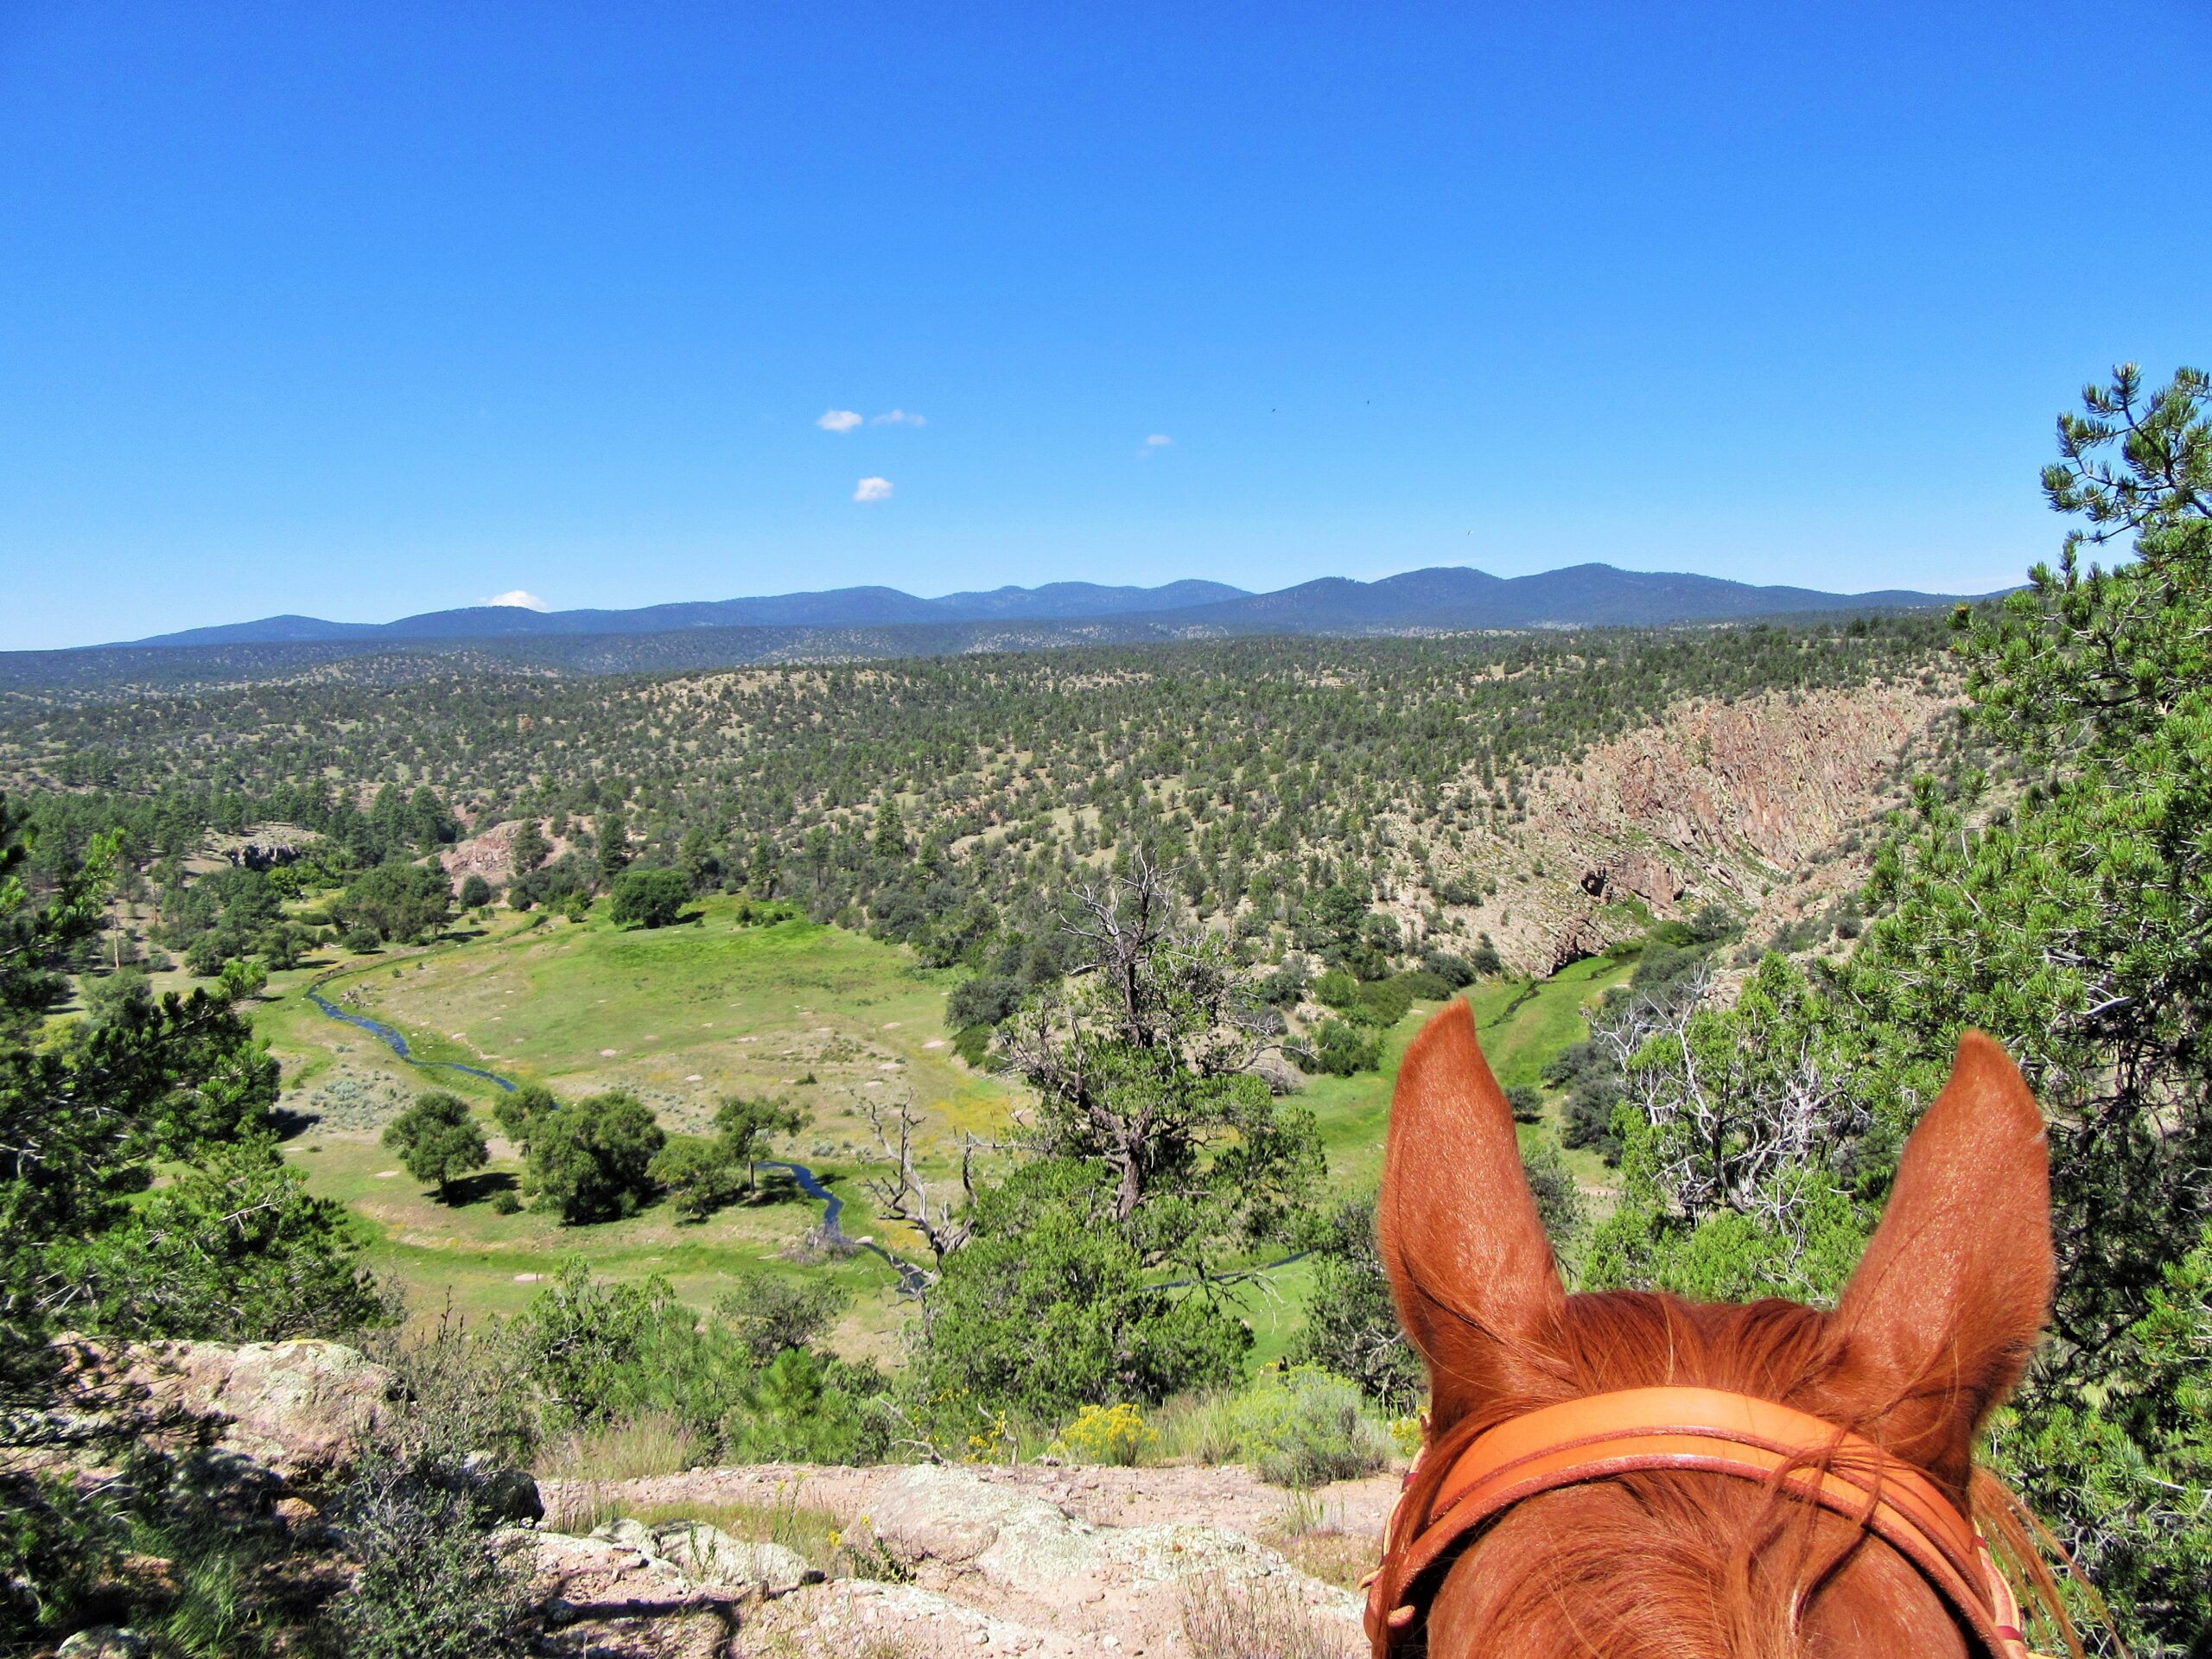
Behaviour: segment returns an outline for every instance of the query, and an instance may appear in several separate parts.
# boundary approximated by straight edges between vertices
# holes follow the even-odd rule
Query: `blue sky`
[[[2194,197],[2212,8],[2164,3],[2044,4],[898,6],[25,4],[0,0],[0,646],[73,645],[284,611],[371,620],[524,590],[556,607],[632,604],[880,582],[927,594],[1012,582],[1216,578],[1253,588],[1454,563],[1512,575],[1586,559],[1840,588],[1996,587],[2057,543],[2034,483],[2058,408],[2120,358],[2158,373],[2212,356],[2212,221]]]

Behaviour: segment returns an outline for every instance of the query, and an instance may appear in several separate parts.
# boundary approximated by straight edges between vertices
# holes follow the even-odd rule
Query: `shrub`
[[[418,1180],[435,1186],[442,1199],[449,1202],[452,1183],[484,1166],[489,1160],[486,1142],[466,1103],[446,1090],[426,1093],[385,1129],[382,1143],[397,1154],[403,1166]]]
[[[502,1659],[531,1651],[522,1623],[530,1605],[527,1543],[494,1539],[472,1489],[442,1481],[416,1464],[387,1457],[371,1459],[348,1490],[340,1507],[342,1535],[359,1567],[354,1582],[333,1601],[327,1618],[349,1659]]]
[[[594,1281],[582,1261],[570,1260],[510,1325],[518,1370],[543,1402],[547,1419],[556,1429],[594,1427],[665,1404],[675,1408],[695,1427],[717,1421],[724,1402],[677,1402],[671,1397],[683,1390],[668,1385],[670,1376],[684,1374],[696,1332],[691,1313],[677,1303],[666,1282],[655,1277],[640,1283],[605,1283]]]
[[[490,886],[480,873],[471,872],[463,880],[458,895],[458,901],[464,909],[480,909],[491,905],[493,895]]]
[[[690,882],[679,869],[626,869],[614,878],[611,890],[610,916],[618,925],[641,925],[650,930],[675,922],[690,894]]]
[[[863,1395],[880,1389],[880,1379],[870,1370],[859,1370],[805,1348],[786,1348],[766,1367],[748,1377],[741,1402],[725,1414],[720,1426],[723,1456],[735,1461],[856,1462],[880,1456],[883,1449],[882,1423],[866,1408]]]
[[[1287,957],[1274,973],[1259,982],[1254,988],[1262,1002],[1278,1007],[1294,1005],[1304,997],[1312,981],[1306,959],[1294,953]]]
[[[80,1491],[75,1484],[61,1477],[16,1470],[0,1472],[0,1641],[32,1643],[41,1631],[69,1620],[90,1605],[122,1558],[128,1530],[114,1501]]]
[[[99,1025],[115,1025],[152,1014],[155,1006],[147,974],[135,967],[126,967],[116,972],[80,982],[79,994],[88,1020]]]
[[[1368,1414],[1357,1388],[1316,1366],[1300,1365],[1266,1375],[1250,1389],[1230,1401],[1225,1426],[1233,1456],[1249,1463],[1262,1478],[1276,1484],[1305,1488],[1375,1472],[1386,1464],[1391,1446],[1386,1430]]]
[[[1026,989],[1018,979],[1001,976],[980,976],[963,982],[953,988],[947,1000],[946,1014],[948,1024],[957,1029],[976,1026],[994,1027],[1010,1014],[1020,1005]]]
[[[1474,967],[1465,958],[1454,953],[1439,950],[1431,950],[1423,956],[1423,967],[1426,971],[1443,981],[1450,989],[1457,989],[1471,983],[1478,976]]]
[[[1543,1228],[1554,1249],[1562,1253],[1583,1228],[1587,1206],[1559,1147],[1547,1141],[1523,1157],[1524,1169]]]
[[[1351,1020],[1385,1030],[1397,1024],[1409,1011],[1414,996],[1402,978],[1362,984],[1358,988],[1356,1002],[1347,1014]]]
[[[368,926],[356,925],[344,931],[340,942],[344,950],[352,954],[369,954],[376,952],[381,947],[382,940],[374,930]]]
[[[1609,1164],[1617,1164],[1622,1148],[1614,1128],[1614,1116],[1622,1101],[1618,1082],[1600,1074],[1586,1074],[1576,1079],[1564,1108],[1561,1140],[1567,1147],[1598,1151]]]
[[[1333,969],[1322,975],[1313,984],[1313,993],[1315,1001],[1325,1006],[1343,1011],[1350,1010],[1357,1006],[1360,999],[1360,984],[1354,976],[1342,969]]]
[[[1426,1380],[1421,1361],[1403,1334],[1376,1248],[1374,1195],[1342,1200],[1327,1218],[1326,1230],[1313,1249],[1313,1278],[1304,1323],[1287,1353],[1291,1363],[1310,1363],[1354,1382],[1376,1403],[1402,1411],[1419,1399]]]
[[[886,1418],[871,1402],[886,1387],[873,1366],[846,1363],[804,1347],[781,1346],[764,1366],[754,1356],[798,1330],[820,1327],[825,1310],[777,1308],[779,1327],[774,1332],[715,1317],[702,1322],[658,1278],[629,1284],[595,1282],[581,1262],[570,1262],[510,1326],[516,1364],[555,1430],[572,1435],[567,1463],[631,1461],[679,1467],[712,1460],[854,1461],[881,1456],[887,1446]],[[632,1472],[668,1472],[658,1465]]]
[[[1344,1020],[1331,1019],[1323,1021],[1314,1034],[1313,1054],[1318,1069],[1329,1075],[1347,1077],[1379,1068],[1382,1047],[1380,1033],[1363,1032]]]
[[[667,1141],[649,1109],[626,1092],[618,1090],[580,1100],[540,1119],[531,1126],[525,1179],[540,1207],[558,1212],[566,1224],[581,1224],[632,1215],[652,1193],[652,1165]]]
[[[678,1219],[701,1222],[722,1207],[735,1201],[744,1190],[740,1165],[720,1140],[685,1136],[670,1141],[652,1160],[648,1168],[649,1178],[667,1193]]]
[[[1252,1334],[1227,1308],[1205,1297],[1147,1284],[1142,1259],[1122,1231],[1094,1211],[1102,1185],[1098,1165],[1075,1160],[1044,1160],[1030,1164],[977,1196],[973,1237],[944,1261],[917,1382],[931,1392],[967,1395],[990,1406],[1011,1406],[1049,1421],[1071,1414],[1082,1406],[1132,1399],[1154,1403],[1173,1392],[1226,1382],[1237,1374]]]
[[[803,1282],[761,1272],[741,1281],[739,1288],[717,1300],[714,1311],[757,1364],[768,1365],[781,1351],[814,1346],[842,1314],[849,1300],[849,1292],[834,1282],[819,1277]]]
[[[1716,902],[1706,905],[1688,921],[1688,927],[1692,942],[1701,944],[1727,943],[1741,937],[1744,930],[1742,922],[1726,907]]]
[[[212,978],[219,974],[230,955],[234,941],[224,933],[210,932],[199,937],[185,951],[185,963],[189,972],[198,978]]]
[[[1504,1089],[1504,1096],[1514,1119],[1516,1122],[1533,1123],[1540,1121],[1542,1114],[1541,1091],[1533,1084],[1516,1084]]]
[[[983,1025],[973,1025],[963,1028],[956,1033],[952,1046],[955,1053],[971,1068],[983,1070],[988,1060],[993,1028]],[[804,1081],[813,1081],[810,1077]]]
[[[1056,1446],[1076,1462],[1123,1467],[1135,1466],[1143,1453],[1158,1440],[1158,1434],[1144,1421],[1142,1411],[1137,1405],[1126,1402],[1108,1407],[1085,1405],[1060,1431]]]
[[[1392,982],[1403,988],[1413,1001],[1441,1001],[1446,1000],[1463,981],[1453,981],[1425,967],[1402,974]]]

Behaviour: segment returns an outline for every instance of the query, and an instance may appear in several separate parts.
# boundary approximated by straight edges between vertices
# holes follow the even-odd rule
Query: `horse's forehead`
[[[1780,1399],[1822,1379],[1831,1315],[1803,1305],[1775,1300],[1750,1304],[1701,1303],[1655,1293],[1608,1293],[1567,1297],[1565,1309],[1569,1344],[1592,1390],[1642,1385],[1690,1384],[1732,1389]]]
[[[1545,1494],[1513,1509],[1450,1570],[1430,1611],[1428,1627],[1433,1659],[1556,1659],[1596,1653],[1617,1659],[1872,1659],[1907,1652],[1929,1659],[1967,1659],[1966,1643],[1941,1600],[1903,1556],[1833,1515],[1794,1508],[1778,1516],[1764,1493],[1700,1476],[1662,1475],[1596,1483]]]

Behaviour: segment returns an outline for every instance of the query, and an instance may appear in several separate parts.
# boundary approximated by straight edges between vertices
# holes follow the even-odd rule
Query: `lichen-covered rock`
[[[391,1421],[398,1390],[392,1373],[346,1345],[316,1339],[231,1345],[219,1343],[108,1344],[64,1338],[73,1372],[96,1414],[114,1414],[119,1421],[153,1424],[181,1417],[210,1429],[214,1449],[256,1465],[285,1484],[323,1481],[343,1472],[360,1448]]]
[[[595,1529],[591,1539],[631,1552],[652,1567],[663,1568],[692,1586],[719,1587],[738,1592],[778,1597],[805,1585],[823,1581],[823,1574],[788,1548],[776,1543],[744,1541],[705,1522],[681,1520],[651,1526],[625,1516]]]
[[[738,1540],[719,1528],[700,1522],[676,1522],[655,1527],[652,1536],[658,1554],[699,1583],[723,1586],[773,1597],[823,1580],[824,1574],[789,1548],[772,1542],[753,1542]]]
[[[1344,1613],[1356,1611],[1356,1598],[1311,1580],[1280,1554],[1237,1531],[1215,1525],[1181,1522],[1122,1527],[1096,1527],[1071,1516],[1051,1502],[983,1483],[968,1470],[923,1465],[904,1471],[879,1500],[872,1522],[893,1554],[912,1562],[933,1560],[974,1573],[1007,1590],[1032,1592],[1077,1579],[1135,1587],[1162,1585],[1194,1573],[1213,1573],[1235,1580],[1272,1578],[1314,1592],[1313,1598]]]
[[[895,1554],[906,1560],[934,1560],[975,1568],[995,1579],[1028,1583],[1081,1574],[1096,1558],[1096,1529],[1072,1518],[1051,1502],[985,1484],[967,1471],[924,1465],[903,1471],[879,1500],[872,1520],[878,1535]]]
[[[842,1659],[856,1652],[913,1652],[934,1656],[963,1653],[1035,1656],[1035,1659],[1085,1659],[1103,1651],[1093,1643],[1034,1627],[996,1612],[979,1609],[919,1586],[862,1580],[826,1584],[766,1609],[750,1629],[766,1651],[793,1654],[799,1659]]]
[[[144,1659],[152,1651],[149,1639],[130,1629],[102,1624],[78,1631],[65,1640],[57,1650],[57,1659]]]

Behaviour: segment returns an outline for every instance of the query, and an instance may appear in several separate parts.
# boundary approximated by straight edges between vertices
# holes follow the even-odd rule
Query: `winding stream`
[[[830,1191],[814,1170],[800,1162],[760,1159],[761,1166],[788,1171],[804,1194],[823,1205],[819,1224],[823,1239],[830,1245],[866,1250],[882,1259],[898,1275],[899,1294],[912,1294],[927,1282],[921,1268],[899,1258],[871,1238],[852,1238],[841,1229],[843,1198]],[[412,1055],[405,1035],[394,1028],[368,1017],[346,1011],[312,988],[307,996],[323,1014],[360,1029],[383,1041],[399,1058],[417,1068],[452,1070],[487,1081],[511,1093],[518,1087],[513,1080],[490,1071],[459,1063],[425,1060]]]
[[[397,1030],[365,1016],[348,1013],[323,996],[319,991],[311,988],[308,993],[310,1001],[326,1015],[366,1031],[385,1043],[400,1058],[422,1069],[449,1069],[492,1082],[506,1092],[513,1092],[518,1086],[510,1079],[489,1071],[454,1062],[426,1061],[411,1055],[406,1038]]]

